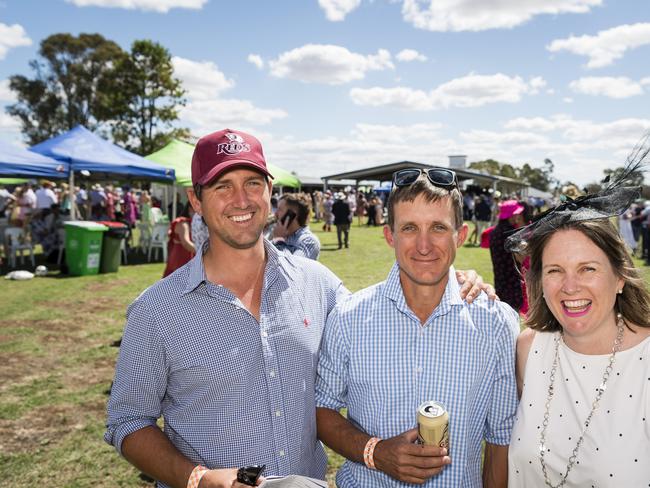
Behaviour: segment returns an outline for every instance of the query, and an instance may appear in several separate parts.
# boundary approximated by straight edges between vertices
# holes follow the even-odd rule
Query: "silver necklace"
[[[555,339],[555,347],[554,358],[550,374],[550,378],[541,433],[540,432],[539,454],[539,458],[546,486],[553,488],[559,488],[565,485],[569,473],[577,461],[577,454],[582,443],[586,432],[593,415],[606,388],[606,384],[613,369],[616,353],[620,351],[624,329],[623,320],[621,314],[617,314],[617,335],[614,342],[608,364],[604,371],[600,385],[596,388],[597,394],[592,404],[591,410],[583,425],[579,439],[578,439],[570,457],[564,473],[559,483],[555,485],[550,481],[544,457],[546,453],[546,435],[550,417],[549,415],[550,407],[554,394],[554,388],[555,376],[559,362],[559,345],[562,338],[562,333],[558,334]]]

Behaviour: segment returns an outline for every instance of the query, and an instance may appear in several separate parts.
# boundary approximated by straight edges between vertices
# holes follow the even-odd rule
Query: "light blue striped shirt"
[[[145,291],[129,308],[109,405],[106,440],[120,451],[124,437],[142,428],[155,425],[160,416],[164,417],[166,434],[178,449],[191,460],[214,468],[266,464],[266,475],[299,474],[324,479],[327,461],[325,453],[316,436],[314,388],[318,351],[325,322],[336,301],[349,293],[336,276],[316,261],[282,254],[265,240],[268,261],[265,270],[259,323],[227,288],[207,282],[201,254]]]
[[[415,427],[417,407],[424,401],[434,400],[445,404],[450,416],[450,456],[453,463],[423,485],[429,487],[481,487],[481,444],[483,439],[494,444],[505,445],[509,444],[517,403],[515,372],[515,339],[519,329],[517,315],[507,304],[490,300],[483,294],[469,305],[460,298],[459,287],[452,269],[441,301],[423,326],[407,304],[400,284],[399,269],[396,263],[386,281],[365,289],[338,303],[328,319],[321,347],[316,385],[316,405],[332,409],[348,408],[348,417],[359,429],[374,437],[389,438]],[[412,486],[389,477],[380,471],[371,471],[362,464],[347,461],[336,475],[339,488]]]
[[[317,236],[307,227],[300,227],[292,234],[286,237],[285,241],[279,241],[275,244],[278,249],[284,252],[299,256],[305,257],[310,259],[317,260],[320,252],[320,242]]]

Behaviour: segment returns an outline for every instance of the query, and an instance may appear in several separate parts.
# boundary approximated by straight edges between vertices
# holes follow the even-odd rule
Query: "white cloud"
[[[406,87],[384,88],[378,87],[368,88],[369,89],[357,88],[350,89],[350,97],[355,104],[363,106],[391,106],[407,110],[430,110],[434,109],[432,100],[427,92],[420,90],[416,90]]]
[[[471,74],[442,84],[429,92],[404,87],[388,88],[375,87],[367,89],[355,88],[350,91],[350,97],[356,105],[381,106],[391,106],[408,110],[432,110],[453,107],[477,107],[492,103],[502,102],[513,103],[519,102],[524,94],[536,94],[541,87],[545,86],[545,81],[539,77],[534,77],[527,83],[520,76],[512,77],[500,73],[492,75],[483,75]]]
[[[427,60],[427,58],[425,55],[421,54],[417,51],[412,49],[404,49],[397,54],[396,57],[397,61],[406,62],[418,61],[423,62]]]
[[[136,10],[153,11],[161,13],[166,13],[170,10],[176,8],[197,9],[201,9],[208,0],[66,0],[66,2],[71,3],[79,7],[92,7],[121,8],[131,10]]]
[[[319,0],[319,5],[325,12],[327,19],[331,21],[341,21],[345,19],[346,15],[357,8],[360,4],[362,0]]]
[[[574,102],[573,98],[569,97],[565,97],[561,100],[564,102],[569,104]]]
[[[433,31],[479,31],[498,28],[511,28],[522,24],[539,14],[588,13],[592,7],[602,4],[602,0],[502,0],[489,2],[484,0],[403,0],[402,12],[404,20],[411,23],[417,28]]]
[[[27,36],[23,27],[17,23],[10,26],[0,22],[0,59],[4,59],[8,51],[12,48],[23,46],[28,46],[32,44],[31,39]]]
[[[566,39],[558,39],[551,42],[547,47],[550,52],[557,52],[565,50],[578,55],[587,56],[589,59],[586,68],[600,68],[611,64],[624,55],[627,50],[650,44],[650,23],[624,24],[601,32],[594,36],[585,35],[581,36],[572,36]]]
[[[0,131],[4,132],[15,133],[20,133],[20,123],[18,119],[13,117],[6,113],[4,111],[0,111]]]
[[[186,124],[197,134],[207,133],[229,125],[241,128],[247,125],[255,126],[268,124],[274,120],[284,118],[288,115],[283,109],[267,109],[256,107],[251,101],[232,98],[230,99],[222,98],[222,92],[230,89],[235,86],[234,81],[228,78],[213,62],[205,61],[195,61],[179,57],[172,57],[175,74],[183,82],[183,86],[187,91],[188,104],[180,110],[179,117],[182,124]]]
[[[311,82],[337,85],[364,78],[367,71],[394,69],[390,53],[384,49],[379,49],[376,55],[365,55],[354,53],[343,47],[334,45],[323,45],[309,44],[283,53],[275,60],[269,61],[271,74],[279,78],[290,78],[305,82]]]
[[[436,122],[407,125],[392,125],[357,123],[349,132],[301,141],[291,136],[274,137],[269,135],[263,138],[267,159],[302,176],[320,176],[405,160],[445,165],[449,154],[468,154],[468,161],[477,161],[489,158],[519,166],[525,162],[538,167],[546,157],[555,163],[555,175],[561,180],[585,184],[602,179],[604,169],[621,166],[641,135],[650,128],[650,119],[623,119],[602,123],[576,119],[566,114],[557,114],[550,117],[518,118],[507,121],[500,129],[492,130],[475,129],[449,134],[448,127]]]
[[[249,62],[254,65],[259,69],[263,69],[264,65],[264,61],[263,61],[262,57],[256,54],[249,54],[247,58],[248,62]]]
[[[172,59],[175,75],[183,82],[183,86],[187,91],[187,96],[192,99],[209,99],[217,97],[220,93],[234,86],[234,81],[228,79],[213,62],[207,61],[195,61],[175,56]]]
[[[15,93],[9,89],[9,80],[5,79],[0,81],[0,101],[6,102],[10,102],[12,103],[16,101]]]
[[[617,99],[621,99],[643,94],[644,92],[641,82],[636,82],[626,77],[585,77],[572,81],[569,85],[570,89],[576,93],[598,96],[604,96]]]
[[[282,109],[265,109],[254,106],[249,100],[229,99],[214,99],[212,100],[203,100],[191,101],[179,111],[181,122],[189,125],[195,133],[202,134],[214,131],[227,126],[240,127],[247,125],[266,125],[277,119],[284,119],[288,114]]]

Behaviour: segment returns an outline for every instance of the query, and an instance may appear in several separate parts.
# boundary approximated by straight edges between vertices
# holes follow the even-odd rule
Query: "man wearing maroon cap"
[[[500,299],[519,312],[523,304],[523,295],[521,283],[521,276],[516,266],[515,259],[512,253],[505,250],[505,240],[519,226],[523,223],[522,216],[525,207],[516,200],[506,200],[499,205],[499,221],[490,235],[490,252],[493,268],[496,292]]]
[[[317,261],[279,252],[262,234],[270,209],[271,181],[259,140],[243,132],[227,129],[207,135],[198,141],[192,160],[193,189],[187,192],[194,209],[204,218],[209,231],[209,244],[185,265],[147,290],[130,306],[109,404],[106,440],[138,468],[158,480],[159,487],[245,487],[236,481],[237,467],[265,464],[265,474],[281,476],[295,474],[324,479],[327,465],[326,455],[316,435],[314,384],[320,340],[327,317],[339,299],[350,294],[337,277]],[[479,290],[470,285],[478,280],[474,272],[463,288],[476,296]],[[161,415],[164,419],[163,431],[155,424]]]

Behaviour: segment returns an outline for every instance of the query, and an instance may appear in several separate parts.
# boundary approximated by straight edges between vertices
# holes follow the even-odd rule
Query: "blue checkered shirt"
[[[483,439],[490,443],[504,445],[509,443],[517,402],[515,375],[515,341],[518,330],[518,315],[505,303],[488,300],[484,293],[470,305],[461,300],[453,268],[441,301],[423,326],[407,304],[400,284],[399,269],[395,264],[386,281],[361,291],[340,302],[329,316],[321,348],[316,385],[316,406],[333,409],[348,408],[348,418],[361,430],[372,436],[389,438],[415,427],[417,407],[424,401],[434,400],[445,404],[450,416],[450,456],[453,462],[422,486],[433,487],[481,487],[481,444]],[[404,487],[413,485],[400,482],[379,471],[371,471],[362,464],[347,461],[337,473],[338,488],[361,487]]]
[[[314,386],[319,346],[326,318],[338,299],[349,294],[338,278],[318,262],[282,254],[265,240],[268,261],[265,270],[259,323],[229,290],[207,281],[200,253],[174,273],[146,290],[129,308],[108,409],[106,440],[120,451],[124,437],[142,428],[155,425],[160,416],[164,417],[164,432],[181,453],[193,461],[213,468],[265,464],[267,475],[299,474],[323,479],[328,459],[316,436]]]
[[[275,244],[277,248],[283,252],[316,260],[318,259],[320,251],[320,242],[317,236],[307,227],[299,227],[294,233],[290,235],[283,241],[279,241]]]

